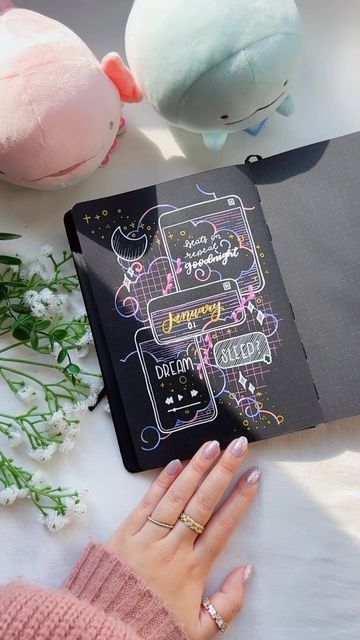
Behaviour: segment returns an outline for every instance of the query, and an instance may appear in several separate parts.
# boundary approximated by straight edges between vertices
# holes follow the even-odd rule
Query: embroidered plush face
[[[298,38],[290,35],[279,35],[279,36],[262,39],[237,53],[209,70],[191,85],[178,104],[173,123],[186,129],[199,132],[210,131],[222,131],[228,133],[256,125],[276,110],[289,94],[294,74],[299,46]]]
[[[141,99],[141,92],[119,56],[115,54],[108,54],[100,64],[82,40],[60,23],[34,12],[15,8],[9,8],[0,13],[0,174],[3,179],[24,186],[42,189],[53,189],[71,185],[90,175],[103,161],[113,144],[120,124],[122,101],[135,101]]]

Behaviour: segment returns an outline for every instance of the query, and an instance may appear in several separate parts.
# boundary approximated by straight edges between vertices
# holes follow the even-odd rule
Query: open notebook
[[[223,447],[234,437],[244,434],[252,441],[311,427],[324,421],[358,413],[360,405],[359,330],[359,287],[360,193],[359,170],[360,133],[239,166],[223,168],[96,200],[77,204],[65,215],[65,223],[91,324],[115,427],[125,466],[132,471],[159,467],[174,458],[188,459],[205,440],[216,438]]]

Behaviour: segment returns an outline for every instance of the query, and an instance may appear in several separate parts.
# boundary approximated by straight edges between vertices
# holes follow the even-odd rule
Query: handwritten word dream
[[[155,365],[155,369],[158,380],[160,380],[167,377],[174,376],[184,373],[190,370],[194,370],[194,365],[192,359],[189,357],[184,357],[184,358],[168,361],[170,362],[159,365]]]

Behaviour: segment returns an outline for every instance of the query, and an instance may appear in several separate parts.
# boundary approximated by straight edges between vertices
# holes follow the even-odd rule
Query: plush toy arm
[[[226,141],[227,137],[227,133],[217,132],[208,132],[202,134],[204,144],[209,150],[214,151],[218,151],[222,149]]]
[[[295,108],[294,102],[290,94],[284,100],[278,107],[276,111],[282,115],[287,116],[289,116],[294,112]]]
[[[118,89],[123,102],[139,102],[142,100],[143,96],[141,89],[135,80],[130,70],[124,64],[119,54],[112,52],[104,57],[101,63],[104,71],[114,83]]]

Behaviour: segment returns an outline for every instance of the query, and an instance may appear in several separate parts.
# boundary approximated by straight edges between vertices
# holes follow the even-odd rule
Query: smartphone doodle
[[[155,340],[151,339],[151,334],[147,328],[137,330],[135,337],[136,346],[145,377],[147,387],[154,411],[159,430],[166,433],[176,431],[214,420],[217,415],[217,408],[204,365],[199,347],[196,340],[188,339],[182,342],[166,345],[159,345]]]
[[[158,220],[165,248],[169,258],[177,288],[182,291],[208,283],[226,279],[236,280],[241,295],[252,291],[257,294],[264,286],[264,279],[252,235],[241,199],[236,194],[184,207],[162,214]]]
[[[223,329],[243,322],[245,318],[244,306],[236,281],[228,279],[222,281],[163,296],[150,300],[148,304],[148,315],[153,334],[157,342],[161,344],[182,340],[187,337],[203,335],[218,328]]]

